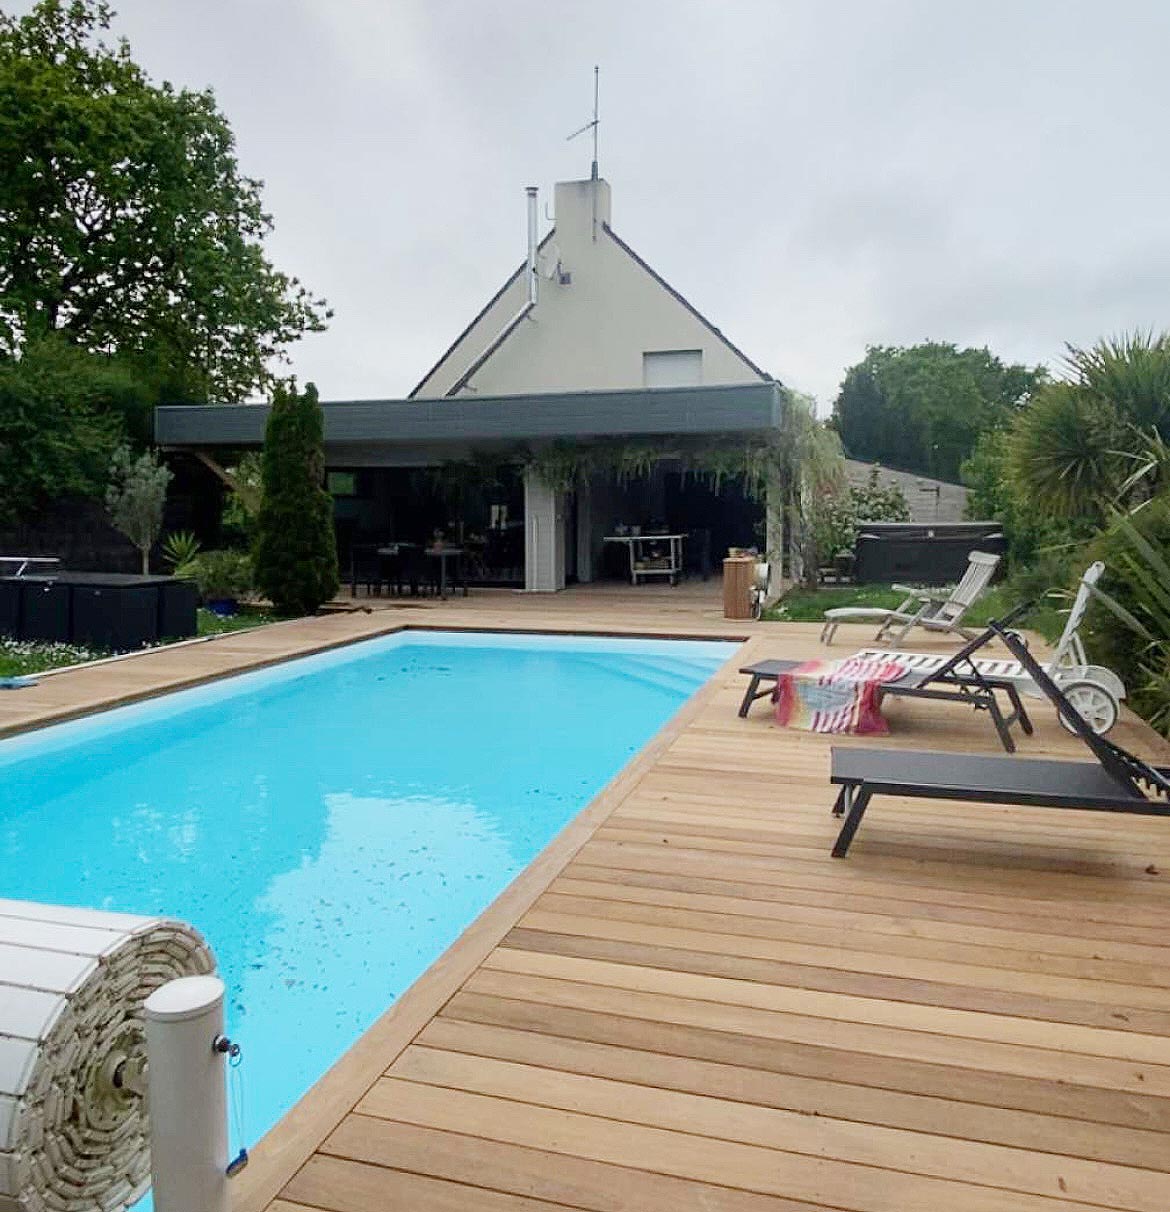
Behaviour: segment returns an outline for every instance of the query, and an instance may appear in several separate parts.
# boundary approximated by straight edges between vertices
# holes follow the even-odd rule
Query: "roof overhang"
[[[385,456],[418,461],[410,456],[442,457],[443,452],[464,447],[637,436],[725,434],[762,435],[779,427],[782,415],[782,389],[775,381],[739,385],[549,393],[502,396],[466,396],[421,400],[323,401],[325,444],[332,453],[382,450]],[[263,404],[166,406],[155,409],[155,441],[170,449],[237,448],[262,445],[270,407]]]

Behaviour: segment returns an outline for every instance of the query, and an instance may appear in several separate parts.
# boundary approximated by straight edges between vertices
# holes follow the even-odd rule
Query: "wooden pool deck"
[[[235,1184],[236,1212],[528,1212],[577,1208],[595,1212],[813,1212],[1083,1212],[1092,1208],[1163,1212],[1170,1207],[1170,824],[1158,819],[878,799],[846,860],[830,859],[829,739],[777,730],[762,701],[746,721],[737,718],[743,660],[817,653],[816,626],[726,623],[712,595],[591,591],[549,599],[480,595],[436,605],[317,620],[138,659],[138,674],[118,673],[117,693],[140,692],[155,661],[159,678],[191,676],[191,663],[254,663],[403,624],[747,636],[745,647],[271,1132]],[[998,752],[990,723],[957,706],[895,699],[888,706],[892,746]],[[1047,707],[1037,706],[1037,735],[1021,744],[1021,756],[1084,756]],[[98,691],[94,670],[61,676],[50,707]],[[1147,755],[1169,748],[1127,714],[1116,738]],[[833,646],[842,655],[871,635],[859,628]]]

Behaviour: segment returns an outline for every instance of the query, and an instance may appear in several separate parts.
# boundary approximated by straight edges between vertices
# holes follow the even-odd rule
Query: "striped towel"
[[[817,733],[855,733],[865,735],[886,735],[888,726],[880,711],[880,687],[882,683],[899,680],[908,670],[903,663],[893,660],[871,659],[855,656],[838,660],[812,660],[779,677],[773,695],[777,723],[783,726]]]

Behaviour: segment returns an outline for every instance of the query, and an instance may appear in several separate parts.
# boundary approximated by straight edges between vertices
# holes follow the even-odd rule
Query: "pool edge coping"
[[[14,723],[0,722],[0,741],[49,726],[74,721],[109,710],[138,703],[287,663],[312,655],[333,651],[404,631],[445,631],[488,634],[563,635],[658,640],[729,642],[741,645],[752,637],[742,634],[730,635],[676,631],[636,631],[617,628],[588,630],[527,626],[518,627],[407,621],[398,622],[357,635],[310,644],[294,652],[245,660],[228,669],[202,671],[192,676],[118,694],[77,707],[48,708],[39,717]],[[218,636],[199,637],[171,646],[151,648],[77,666],[63,667],[32,676],[81,674],[112,663],[150,657],[184,648],[200,649],[243,635],[251,635],[268,630],[266,626]],[[340,612],[303,619],[281,620],[271,626],[298,624],[337,617]]]

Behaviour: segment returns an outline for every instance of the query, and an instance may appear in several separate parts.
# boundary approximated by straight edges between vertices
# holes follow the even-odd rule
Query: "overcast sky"
[[[535,182],[550,203],[553,181],[589,175],[589,142],[564,137],[590,118],[593,63],[601,64],[601,171],[613,187],[613,228],[763,368],[829,406],[844,371],[871,345],[936,339],[989,347],[1006,359],[1056,363],[1065,341],[1082,344],[1129,327],[1166,327],[1170,288],[1169,5],[1165,0],[971,0],[967,2],[707,0],[118,0],[115,26],[154,77],[214,90],[237,135],[243,171],[261,178],[276,227],[269,249],[276,263],[328,298],[336,313],[329,330],[292,350],[293,368],[330,398],[403,396],[525,255],[524,185]]]

